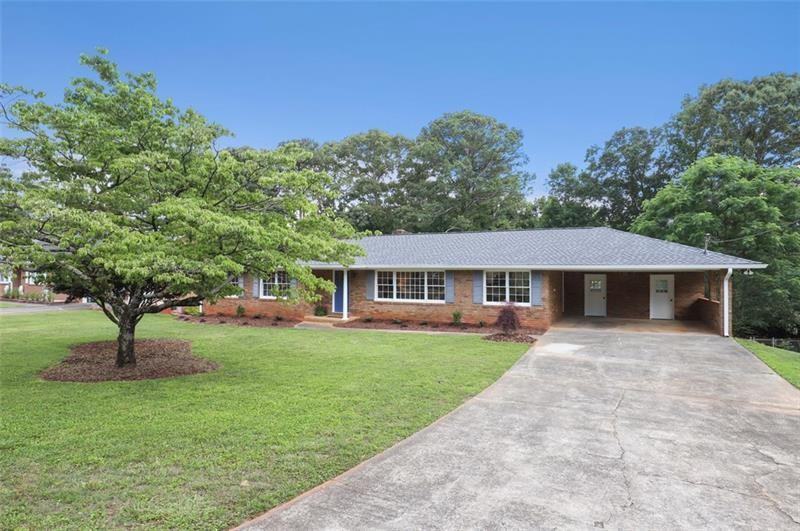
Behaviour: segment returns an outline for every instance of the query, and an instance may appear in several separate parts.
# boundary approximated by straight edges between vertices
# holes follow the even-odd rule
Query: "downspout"
[[[732,268],[728,268],[723,281],[723,336],[728,337],[730,334],[730,320],[729,316],[730,308],[730,293],[729,282],[733,271]]]
[[[343,303],[342,314],[342,320],[348,320],[348,291],[349,293],[348,282],[349,272],[346,268],[343,272],[343,290],[342,299]]]

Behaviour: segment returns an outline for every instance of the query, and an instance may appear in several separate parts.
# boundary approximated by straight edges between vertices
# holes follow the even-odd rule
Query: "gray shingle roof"
[[[762,263],[710,251],[706,255],[701,249],[612,229],[600,228],[549,229],[479,232],[386,235],[365,237],[356,242],[366,250],[366,256],[358,257],[352,268],[359,269],[397,267],[402,268],[425,268],[474,269],[500,267],[555,269],[625,269],[676,270],[765,267]]]

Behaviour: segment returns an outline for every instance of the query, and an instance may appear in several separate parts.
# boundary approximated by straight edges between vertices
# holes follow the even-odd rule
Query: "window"
[[[602,281],[600,280],[590,280],[590,284],[589,289],[591,291],[602,291]]]
[[[264,298],[275,298],[286,295],[290,288],[290,281],[286,271],[279,271],[274,273],[270,277],[261,280],[261,296]]]
[[[243,281],[242,277],[232,277],[230,280],[230,284],[238,288],[242,288],[243,286]],[[225,297],[228,298],[239,298],[239,295],[229,295]]]
[[[655,285],[655,289],[656,293],[668,293],[669,289],[668,288],[668,281],[665,279],[656,279]]]
[[[486,271],[484,274],[484,303],[489,304],[503,304],[509,302],[521,305],[529,305],[531,301],[530,296],[531,279],[529,271]]]
[[[376,275],[376,300],[399,301],[428,302],[445,302],[445,273],[441,271],[378,271]]]
[[[377,274],[377,298],[382,299],[394,299],[394,273],[390,271],[379,271]]]
[[[425,300],[425,282],[426,272],[414,272],[402,271],[396,273],[396,298],[402,300]]]

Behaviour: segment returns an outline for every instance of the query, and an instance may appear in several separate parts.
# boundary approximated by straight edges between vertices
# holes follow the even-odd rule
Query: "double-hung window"
[[[376,271],[376,299],[386,301],[439,302],[445,302],[445,271]]]
[[[484,274],[484,304],[499,304],[512,303],[522,305],[529,305],[531,301],[530,297],[531,285],[530,271],[486,271]]]
[[[289,291],[291,283],[288,274],[284,271],[278,271],[261,280],[261,297],[264,298],[273,299],[284,296]]]

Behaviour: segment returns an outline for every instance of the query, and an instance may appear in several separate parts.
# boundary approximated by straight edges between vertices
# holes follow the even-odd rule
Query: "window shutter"
[[[375,271],[373,270],[366,271],[365,279],[366,277],[366,300],[375,300]]]
[[[473,271],[473,304],[483,304],[483,271]]]
[[[253,277],[252,296],[257,299],[260,295],[259,290],[260,292],[260,281],[258,277]]]
[[[530,297],[532,306],[542,306],[542,273],[537,271],[531,271],[531,295]]]
[[[455,290],[454,271],[445,271],[445,303],[455,303]]]

